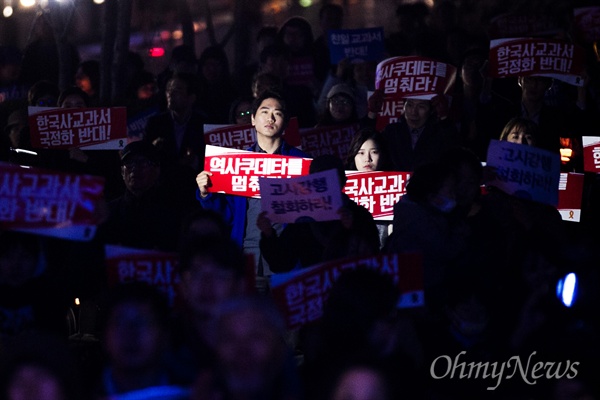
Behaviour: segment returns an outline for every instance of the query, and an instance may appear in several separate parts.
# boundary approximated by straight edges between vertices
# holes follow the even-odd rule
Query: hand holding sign
[[[211,172],[207,171],[202,171],[197,175],[196,180],[196,181],[198,188],[199,188],[201,197],[205,197],[209,194],[209,190],[208,189],[212,186],[210,178],[213,174]]]
[[[264,211],[259,214],[259,215],[257,219],[257,226],[261,232],[263,234],[268,238],[272,237],[277,234],[276,233],[272,225],[272,221],[267,217],[268,211]]]

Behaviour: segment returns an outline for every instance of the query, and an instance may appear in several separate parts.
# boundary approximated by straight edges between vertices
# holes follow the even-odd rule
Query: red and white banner
[[[522,76],[544,76],[557,79],[576,86],[583,86],[582,76],[585,58],[585,52],[582,47],[565,41],[554,39],[528,38],[504,38],[490,41],[489,61],[490,75],[495,78]]]
[[[392,123],[398,122],[398,121],[403,113],[404,99],[385,98],[383,101],[382,109],[377,115],[375,128],[380,131],[381,131],[388,125]]]
[[[260,197],[259,177],[284,178],[289,178],[307,175],[312,159],[306,158],[270,154],[231,149],[216,146],[206,145],[204,170],[212,172],[211,181],[212,185],[209,191],[248,197]]]
[[[455,82],[457,68],[447,63],[424,57],[416,56],[407,56],[405,57],[395,57],[384,60],[377,65],[375,87],[383,90],[386,98],[392,98],[396,99],[408,97],[426,99],[430,99],[437,95],[442,95],[451,92]]]
[[[393,220],[393,207],[406,192],[406,184],[411,174],[407,172],[374,171],[370,172],[346,171],[347,180],[344,191],[352,200],[368,209],[376,220]]]
[[[498,188],[507,193],[515,196],[556,206],[558,202],[558,190],[560,174],[560,155],[540,148],[498,140],[491,140],[488,150],[486,166],[491,168],[494,172],[487,184]]]
[[[104,179],[96,176],[71,174],[36,168],[23,167],[0,162],[0,229],[15,230],[79,241],[87,241],[92,239],[96,230],[97,218],[96,214],[99,203],[103,201]]]
[[[275,178],[259,178],[261,198],[261,209],[268,212],[268,217],[272,222],[287,223],[295,223],[338,220],[340,218],[338,211],[342,206],[342,194],[338,175],[336,170],[328,170],[296,178],[279,179]]]
[[[127,119],[125,107],[96,108],[72,108],[68,109],[41,107],[28,107],[29,123],[32,148],[46,148],[61,149],[78,148],[86,150],[115,150],[122,149],[127,143]]]
[[[600,173],[600,136],[583,136],[582,139],[583,149],[583,153],[584,171],[587,172]]]
[[[398,304],[400,308],[418,307],[424,304],[422,258],[420,254],[411,253],[409,254],[381,254],[373,257],[361,258],[342,259],[316,265],[312,267],[286,273],[272,274],[271,279],[271,294],[283,314],[289,329],[294,329],[318,320],[323,314],[323,308],[332,286],[344,270],[355,269],[363,267],[377,270],[381,273],[391,275],[401,294]]]
[[[300,133],[302,150],[314,157],[326,154],[332,154],[343,160],[345,160],[350,148],[351,141],[355,134],[361,127],[357,124],[348,124],[344,125],[329,126],[317,128],[303,129]]]
[[[128,282],[144,282],[156,287],[167,296],[171,306],[175,305],[179,300],[177,294],[177,286],[179,282],[179,278],[176,272],[178,261],[178,254],[151,250],[147,250],[131,248],[113,245],[105,245],[105,257],[108,283],[109,287]]]
[[[516,37],[543,36],[548,36],[557,34],[561,29],[557,23],[557,19],[549,14],[536,13],[526,14],[519,14],[506,13],[497,16],[491,19],[488,30],[488,34],[491,39]]]
[[[600,40],[600,6],[591,6],[589,7],[580,7],[574,9],[574,18],[573,22],[575,34],[580,41],[586,43],[591,43]]]
[[[560,173],[558,204],[557,208],[561,215],[563,220],[574,222],[580,222],[584,180],[584,174],[578,173]]]
[[[251,124],[235,125],[210,125],[206,124],[204,127],[204,136],[205,144],[209,145],[229,148],[233,149],[246,150],[256,142],[256,132],[254,128]],[[283,136],[288,144],[295,147],[301,145],[298,121],[296,117],[290,118],[290,120],[283,134]]]

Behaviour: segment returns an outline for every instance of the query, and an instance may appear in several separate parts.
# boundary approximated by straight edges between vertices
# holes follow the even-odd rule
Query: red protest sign
[[[584,175],[579,173],[561,173],[559,182],[558,203],[557,208],[561,215],[564,221],[580,222],[583,190],[584,182]]]
[[[391,98],[396,99],[408,97],[430,99],[436,95],[442,95],[451,92],[455,82],[456,74],[456,67],[444,62],[439,61],[429,58],[417,56],[408,56],[406,57],[395,57],[387,59],[377,65],[375,87],[383,90],[386,98]]]
[[[298,177],[308,174],[312,159],[306,158],[270,154],[230,149],[207,145],[205,153],[205,161],[204,170],[212,172],[211,181],[212,185],[209,191],[219,193],[224,193],[248,197],[260,197],[259,177],[284,178]]]
[[[55,108],[29,107],[29,123],[32,147],[37,148],[67,149],[75,147],[88,150],[99,150],[122,149],[127,143],[127,120],[125,107],[65,109]]]
[[[373,171],[371,172],[346,171],[347,180],[344,191],[352,200],[368,209],[375,219],[384,220],[393,220],[393,207],[406,192],[406,184],[411,174],[407,172]]]
[[[97,206],[103,199],[104,179],[96,176],[71,174],[35,168],[27,168],[10,164],[0,163],[0,228],[4,229],[25,231],[44,235],[76,240],[91,240],[95,234]]]
[[[584,171],[587,172],[600,173],[600,137],[596,136],[582,136],[583,149],[583,153]]]
[[[342,259],[320,264],[304,269],[287,273],[274,274],[271,278],[271,295],[283,314],[289,329],[293,329],[317,321],[323,314],[323,308],[332,286],[344,270],[364,267],[378,270],[382,273],[391,275],[401,294],[398,307],[406,308],[424,306],[422,259],[421,255],[414,253],[406,254],[381,254],[376,256],[363,258]]]
[[[585,55],[583,48],[572,43],[556,39],[526,38],[515,38],[513,39],[498,39],[490,41],[489,62],[490,73],[492,77],[529,76],[534,75],[555,78],[576,86],[583,86],[583,80],[581,76],[584,67]]]
[[[205,144],[215,146],[224,147],[233,149],[246,150],[256,142],[256,132],[254,128],[251,124],[244,124],[240,125],[231,125],[219,126],[215,128],[208,129],[206,124],[204,136]],[[286,142],[292,146],[300,146],[300,138],[298,121],[296,117],[292,117],[289,122],[283,134]]]
[[[107,276],[107,282],[110,287],[120,284],[130,282],[145,282],[156,287],[167,296],[171,306],[175,305],[179,300],[177,292],[177,287],[179,280],[176,270],[178,262],[178,255],[175,253],[161,252],[152,250],[144,250],[112,245],[105,245],[105,260]]]
[[[359,128],[359,124],[345,124],[341,125],[329,126],[317,128],[305,129],[301,131],[301,144],[302,150],[314,157],[326,154],[333,154],[344,160],[348,153],[352,139]]]

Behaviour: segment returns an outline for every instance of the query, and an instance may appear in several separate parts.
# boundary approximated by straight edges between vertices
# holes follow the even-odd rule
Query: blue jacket
[[[209,193],[207,197],[201,198],[199,188],[196,193],[196,196],[203,208],[213,210],[219,213],[223,217],[225,221],[231,228],[231,236],[241,247],[243,244],[246,222],[247,198],[242,196],[227,195],[218,193]],[[280,155],[302,157],[307,158],[311,158],[308,154],[290,145],[283,141],[280,149],[276,154]],[[256,152],[257,143],[256,143],[246,150]]]

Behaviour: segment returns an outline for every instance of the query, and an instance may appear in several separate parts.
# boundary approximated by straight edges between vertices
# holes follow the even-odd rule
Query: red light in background
[[[164,48],[156,47],[152,48],[151,47],[148,51],[149,56],[152,57],[160,57],[164,56],[165,52]]]

